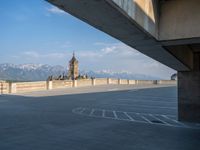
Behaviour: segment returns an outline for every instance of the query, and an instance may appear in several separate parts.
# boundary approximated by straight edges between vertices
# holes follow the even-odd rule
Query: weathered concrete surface
[[[179,120],[186,121],[196,122],[200,122],[200,54],[198,53],[197,52],[194,56],[194,71],[186,72],[178,72],[178,108]]]
[[[173,40],[180,39],[195,38],[199,38],[200,36],[200,26],[199,28],[200,20],[200,9],[199,0],[168,0],[170,1],[165,1],[161,2],[160,12],[159,29],[159,35],[158,40]]]
[[[178,75],[178,112],[179,120],[183,121],[200,122],[200,71],[196,71],[192,72],[179,72]]]
[[[191,69],[189,70],[193,70],[194,68],[194,52],[191,45],[190,46],[184,45],[177,45],[179,46],[175,45],[177,46],[166,46],[166,49],[173,55],[178,59],[182,61],[182,63],[183,63]]]
[[[158,11],[156,6],[158,5],[158,1],[154,0],[124,0],[126,1],[118,0],[113,0],[113,2],[114,2],[132,19],[146,31],[153,36],[157,38],[158,36]]]

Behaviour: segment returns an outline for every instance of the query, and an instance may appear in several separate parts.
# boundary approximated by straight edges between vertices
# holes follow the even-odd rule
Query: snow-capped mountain
[[[102,78],[113,78],[128,79],[143,80],[158,80],[161,78],[146,75],[142,74],[135,74],[130,72],[124,71],[119,72],[115,72],[107,70],[103,70],[101,71],[80,71],[81,74],[86,74],[91,77]]]
[[[37,81],[46,80],[50,75],[57,76],[61,74],[65,71],[64,67],[60,66],[54,66],[38,64],[23,64],[19,65],[11,64],[0,64],[0,80],[6,80],[23,81]]]
[[[0,80],[4,80],[21,81],[39,81],[46,80],[50,75],[57,76],[64,74],[62,73],[66,74],[67,72],[67,68],[57,65],[58,66],[54,66],[39,64],[23,64],[19,65],[13,64],[6,63],[8,64],[0,64]],[[86,74],[90,77],[103,78],[109,78],[107,77],[114,78],[134,79],[141,80],[151,80],[158,79],[160,78],[145,75],[141,74],[132,74],[134,73],[124,71],[120,72],[114,72],[107,70],[103,70],[101,71],[80,71],[81,76],[82,75]]]

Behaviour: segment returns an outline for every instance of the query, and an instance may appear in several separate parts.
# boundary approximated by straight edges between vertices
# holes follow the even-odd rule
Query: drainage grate
[[[158,120],[152,120],[151,122],[153,123],[164,124],[164,123]]]

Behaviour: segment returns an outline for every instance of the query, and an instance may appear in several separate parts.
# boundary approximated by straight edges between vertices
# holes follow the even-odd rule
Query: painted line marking
[[[138,107],[148,108],[152,109],[150,108],[154,108],[167,109],[178,109],[175,107],[169,107],[155,106],[143,105],[139,105],[131,104],[133,105],[129,104],[112,104],[104,103],[104,105],[110,105],[123,106],[135,107],[139,108]]]
[[[134,95],[134,98],[153,98],[166,99],[174,100],[178,98],[176,97],[166,97],[158,96],[144,95]]]
[[[78,113],[82,114],[86,109],[87,108],[82,108],[82,110]]]
[[[149,123],[152,124],[152,122],[142,115],[141,116],[138,112],[138,115],[140,115],[140,117]]]
[[[183,123],[180,122],[174,119],[170,118],[165,115],[160,115],[163,116],[165,118],[174,122],[185,127],[189,127]]]
[[[115,110],[114,112],[113,110],[114,118],[118,119],[118,117]]]
[[[83,109],[81,107],[77,108],[76,108],[71,111],[79,113],[80,109],[81,110]]]
[[[132,98],[122,99],[118,99],[116,100],[125,101],[138,102],[150,102],[163,103],[173,103],[177,104],[177,102],[171,101],[166,101],[152,100],[136,100],[134,99],[138,97],[134,97]]]
[[[96,109],[92,109],[89,115],[90,116],[92,116],[95,110]]]
[[[151,124],[163,126],[177,127],[182,128],[200,129],[200,127],[196,126],[192,125],[194,124],[189,125],[185,124],[174,119],[169,118],[169,116],[173,116],[174,117],[173,115],[169,115],[153,114],[138,113],[134,112],[127,112],[111,110],[98,109],[94,108],[83,108],[79,107],[81,108],[76,108],[72,110],[72,112],[80,115],[93,117],[98,118],[102,118],[115,120],[126,121],[142,123],[146,123]],[[162,122],[162,124],[157,124],[159,123],[152,122],[147,118],[144,116],[151,116],[153,118]],[[125,119],[119,118],[118,119],[117,112],[120,112],[127,116],[130,119]],[[131,117],[128,113],[131,113],[136,115],[142,119],[144,120],[136,120]],[[102,111],[102,116],[97,116],[93,114],[95,111],[96,110]],[[106,111],[113,112],[113,117],[109,117],[105,116]],[[172,123],[172,124],[165,121],[157,117],[160,116],[168,120],[176,123],[177,124]],[[91,110],[90,114],[86,114],[82,113],[86,110]],[[79,110],[81,111],[76,111]]]
[[[123,112],[131,121],[135,121],[136,120],[132,118],[127,112]]]
[[[102,110],[102,117],[105,117],[105,110]]]
[[[168,123],[155,116],[151,114],[148,115],[152,117],[157,120],[158,120],[163,123],[169,125],[170,126],[172,125]]]

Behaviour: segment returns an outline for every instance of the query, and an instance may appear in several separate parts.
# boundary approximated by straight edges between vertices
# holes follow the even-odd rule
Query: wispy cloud
[[[144,55],[132,48],[122,43],[117,43],[119,44],[113,43],[115,44],[111,44],[92,50],[82,50],[80,49],[75,51],[76,57],[78,58],[81,71],[82,70],[109,70],[116,71],[118,72],[123,70],[129,72],[149,75],[156,76],[164,77],[166,78],[170,76],[170,74],[174,72],[175,71],[171,69],[148,57]],[[28,62],[33,63],[31,62],[36,63],[35,62],[39,63],[54,64],[54,65],[59,64],[64,66],[68,66],[68,61],[71,59],[73,50],[69,50],[64,52],[57,51],[45,53],[45,51],[40,51],[36,50],[38,51],[26,51],[17,55],[16,55],[11,58],[21,62],[23,59],[24,63]]]
[[[119,43],[112,43],[100,42],[96,42],[92,45],[99,46],[108,46],[121,45],[121,43],[117,42]]]
[[[49,7],[51,8],[47,8],[47,11],[52,14],[66,14],[66,12],[62,10],[57,7],[53,6]]]
[[[72,46],[70,42],[68,41],[67,41],[63,43],[58,44],[60,45],[60,48],[68,48]]]
[[[39,53],[35,51],[26,51],[20,54],[23,58],[23,56],[26,58],[42,59],[54,59],[65,58],[67,54],[63,52],[62,54],[62,52],[54,53],[49,53],[45,54]]]
[[[136,50],[122,43],[109,43],[97,42],[93,44],[96,45],[103,47],[98,51],[95,51],[96,54],[97,52],[99,56],[114,55],[120,57],[127,57],[138,56],[142,56],[142,54]],[[91,52],[94,53],[94,51]]]

